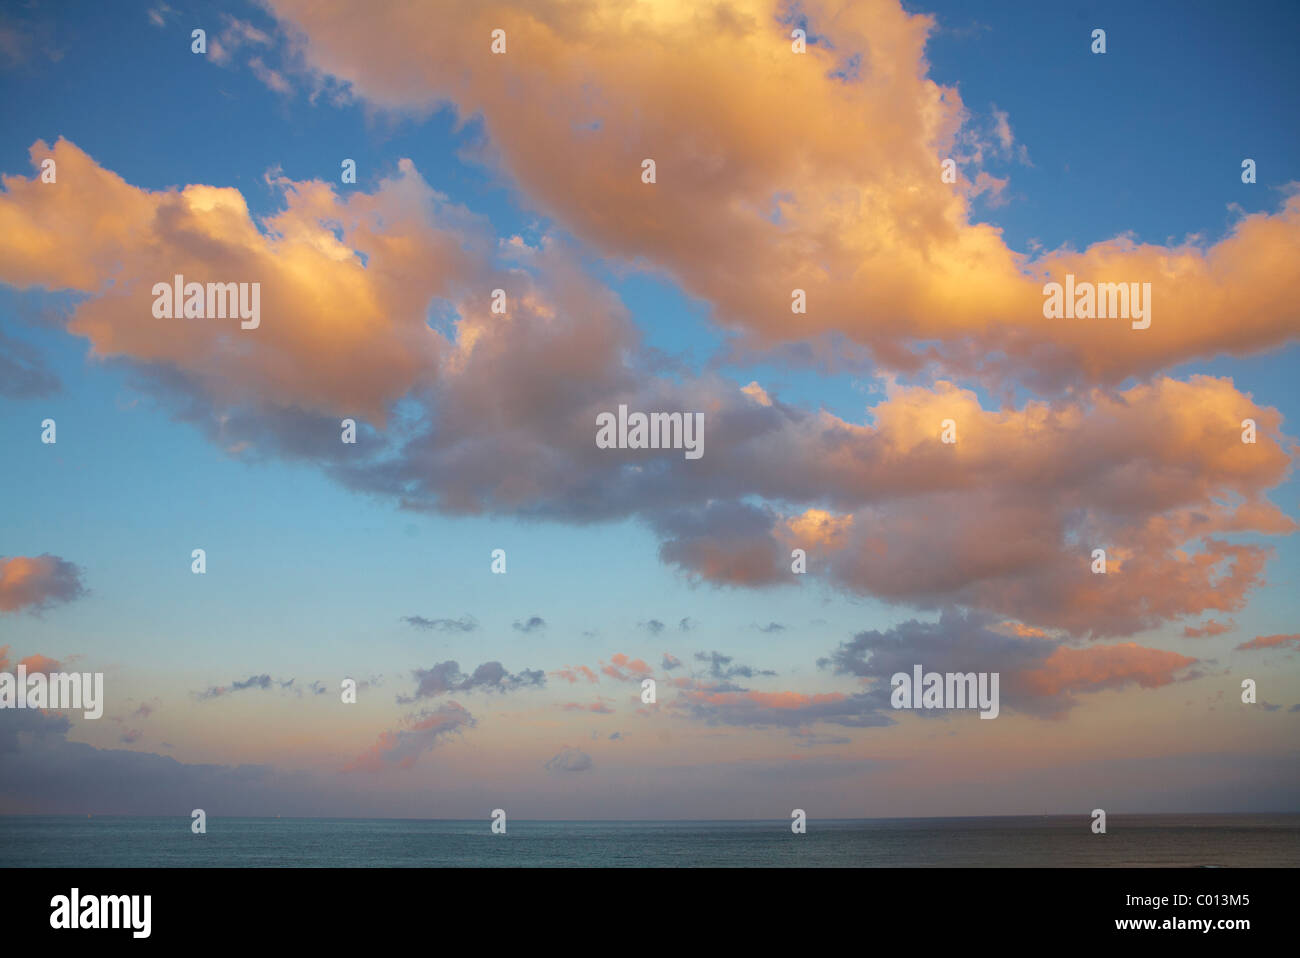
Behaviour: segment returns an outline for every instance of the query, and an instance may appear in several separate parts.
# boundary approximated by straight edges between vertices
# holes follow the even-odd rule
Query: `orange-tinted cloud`
[[[563,710],[570,711],[590,712],[597,714],[613,714],[614,710],[607,705],[604,701],[598,701],[593,703],[562,703],[557,707]]]
[[[58,670],[62,665],[61,661],[39,654],[35,654],[20,660],[19,664],[25,667],[28,673],[47,673]]]
[[[257,230],[238,191],[206,186],[159,193],[135,189],[63,141],[75,203],[31,180],[7,178],[0,211],[15,227],[0,238],[23,255],[0,261],[0,279],[84,289],[93,296],[76,309],[70,327],[96,346],[181,376],[186,412],[224,442],[317,458],[344,484],[415,508],[581,521],[640,517],[660,536],[662,559],[703,580],[736,586],[793,582],[789,551],[810,546],[810,569],[842,588],[926,608],[954,603],[993,611],[1029,626],[1120,637],[1179,617],[1239,610],[1262,577],[1270,549],[1226,538],[1239,533],[1288,534],[1296,524],[1266,498],[1287,476],[1292,459],[1277,410],[1259,406],[1229,379],[1157,379],[1120,391],[1097,387],[1057,400],[986,409],[975,393],[942,380],[931,387],[891,385],[863,423],[752,396],[716,374],[670,378],[655,371],[622,303],[583,272],[574,251],[552,238],[503,245],[506,266],[493,265],[479,223],[439,202],[408,162],[373,194],[355,192],[343,201],[326,184],[277,181],[288,207]],[[128,288],[153,276],[157,246],[178,248],[187,274],[228,276],[228,264],[258,265],[307,298],[278,302],[265,293],[259,330],[222,329],[219,321],[173,321],[180,338],[159,337],[147,300],[128,308]],[[706,416],[709,452],[698,463],[594,446],[593,417],[623,402],[642,409],[700,409]],[[381,431],[359,452],[337,443],[338,414],[363,409],[382,427],[396,398],[412,399],[422,415]],[[430,304],[457,291],[453,328],[438,334],[425,323]],[[491,314],[487,294],[498,278],[511,292],[506,315]],[[1087,573],[1092,548],[1107,550],[1108,575]],[[68,230],[77,255],[54,255],[54,239]],[[1245,417],[1259,424],[1256,444],[1240,442]],[[939,441],[945,419],[956,425],[956,444]],[[457,263],[478,287],[463,290]],[[328,289],[329,306],[311,297]]]
[[[837,549],[843,546],[854,519],[852,515],[837,516],[825,510],[819,509],[809,509],[801,514],[787,518],[784,523],[785,528],[780,531],[781,538],[793,547],[808,548]]]
[[[810,705],[841,702],[848,696],[841,693],[804,694],[790,691],[770,692],[751,691],[740,692],[709,692],[685,693],[701,702],[716,705],[732,705],[742,702],[749,702],[766,708],[777,709],[803,709]]]
[[[310,69],[333,77],[372,104],[423,113],[450,101],[462,116],[482,116],[493,154],[528,199],[606,253],[668,270],[690,293],[711,302],[718,318],[769,344],[838,331],[870,347],[880,363],[913,369],[915,345],[930,341],[952,369],[1028,377],[1044,390],[1078,382],[1115,383],[1197,357],[1250,353],[1295,338],[1300,330],[1300,282],[1290,265],[1300,258],[1300,195],[1291,195],[1277,213],[1248,215],[1218,244],[1138,245],[1125,237],[1031,259],[1007,246],[998,228],[977,221],[970,200],[977,193],[1001,194],[1004,184],[978,168],[987,152],[1010,152],[1012,139],[1005,113],[989,139],[978,136],[956,89],[929,80],[924,48],[935,19],[906,12],[896,0],[806,0],[797,7],[814,39],[803,56],[790,52],[791,7],[782,0],[742,0],[703,7],[696,2],[536,2],[528,6],[477,0],[443,5],[435,22],[439,35],[457,37],[430,57],[428,11],[402,2],[373,2],[364,18],[352,17],[344,0],[270,0]],[[1133,330],[1125,320],[1050,320],[1043,318],[1043,284],[1068,273],[1090,282],[1151,282],[1154,310],[1150,329]],[[951,156],[964,168],[958,185],[942,183],[939,164]],[[491,55],[488,37],[498,27],[508,33],[508,54]],[[657,163],[657,182],[647,186],[639,176],[645,157]],[[807,291],[807,314],[791,315],[793,289]]]
[[[1043,638],[1047,636],[1045,630],[1030,626],[1027,626],[1022,623],[1008,621],[1000,624],[995,627],[998,631],[1024,638]]]
[[[1175,673],[1196,662],[1194,658],[1167,651],[1139,646],[1132,642],[1114,645],[1082,648],[1058,647],[1038,668],[1020,674],[1021,681],[1036,694],[1054,696],[1067,692],[1095,691],[1135,683],[1144,688],[1155,688],[1174,681]]]
[[[76,565],[54,555],[45,554],[35,557],[0,557],[0,611],[11,612],[26,609],[38,611],[55,604],[71,601],[83,595],[86,591],[81,582],[81,573]]]
[[[550,672],[549,675],[562,679],[572,684],[577,682],[580,677],[591,683],[599,683],[599,677],[593,670],[585,666],[576,667],[567,667],[563,669]]]
[[[1285,648],[1300,649],[1300,634],[1275,634],[1267,636],[1260,636],[1237,646],[1237,650],[1261,650],[1271,648]]]
[[[433,369],[443,343],[425,322],[430,300],[471,277],[463,247],[471,237],[429,225],[443,204],[407,161],[372,194],[356,191],[341,199],[327,183],[272,179],[286,209],[256,224],[239,190],[200,185],[157,192],[133,187],[62,138],[52,148],[39,141],[30,150],[34,166],[49,155],[57,162],[58,182],[5,175],[0,196],[0,280],[18,287],[76,290],[91,295],[74,310],[68,330],[90,340],[96,357],[126,356],[138,362],[175,366],[215,399],[233,404],[251,396],[267,402],[384,422],[388,406]],[[260,326],[242,330],[238,319],[156,319],[153,284],[172,281],[177,273],[196,283],[260,283]]]
[[[602,664],[601,673],[620,681],[637,681],[652,674],[653,668],[641,659],[632,659],[624,653],[615,653],[611,658],[609,664]]]
[[[1167,620],[1214,611],[1238,611],[1262,576],[1270,548],[1226,539],[1236,533],[1290,534],[1296,522],[1267,500],[1266,492],[1286,479],[1293,460],[1276,411],[1258,406],[1229,380],[1195,376],[1188,383],[1164,378],[1117,393],[1100,388],[1071,401],[1026,403],[1021,409],[986,410],[972,392],[941,382],[933,389],[894,386],[862,426],[822,413],[804,416],[782,406],[772,411],[773,431],[754,430],[735,448],[718,439],[729,466],[752,480],[748,487],[772,500],[822,499],[836,508],[786,516],[748,504],[722,502],[660,519],[664,558],[704,581],[745,586],[791,583],[789,548],[808,547],[810,568],[855,591],[919,605],[962,604],[1010,615],[1029,628],[1064,628],[1077,634],[1127,635]],[[1249,417],[1266,424],[1257,443],[1242,443],[1240,422]],[[1096,547],[1107,552],[1107,574],[1092,575],[1089,556]],[[941,422],[956,422],[957,443],[941,442]]]
[[[825,693],[807,693],[791,691],[767,692],[738,688],[730,683],[712,683],[678,679],[673,684],[680,692],[667,706],[676,714],[711,725],[784,728],[794,732],[822,723],[850,727],[886,726],[895,723],[877,697],[865,694]]]

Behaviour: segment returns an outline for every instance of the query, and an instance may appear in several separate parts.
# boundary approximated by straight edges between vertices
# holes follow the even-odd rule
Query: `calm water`
[[[507,836],[491,835],[488,821],[209,818],[207,835],[191,835],[189,818],[0,816],[0,866],[115,867],[162,866],[410,866],[731,866],[735,867],[1030,866],[1300,866],[1300,815],[1157,815],[1110,817],[1107,836],[1091,835],[1087,816],[829,821],[810,820],[807,835],[792,835],[789,822],[509,822]]]

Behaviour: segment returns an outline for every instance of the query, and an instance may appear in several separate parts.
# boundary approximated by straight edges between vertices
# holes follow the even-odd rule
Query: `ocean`
[[[805,835],[792,834],[789,821],[752,822],[509,821],[506,835],[492,835],[489,821],[232,818],[208,818],[206,835],[192,835],[190,818],[27,816],[0,816],[0,867],[11,867],[819,867],[1300,867],[1300,815],[1294,814],[1110,815],[1107,835],[1093,835],[1087,815],[825,821],[810,818]]]

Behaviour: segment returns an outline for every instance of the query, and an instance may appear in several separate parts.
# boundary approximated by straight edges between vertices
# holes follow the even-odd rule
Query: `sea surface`
[[[27,816],[0,816],[0,867],[30,866],[45,867],[540,867],[935,867],[1300,867],[1300,815],[1294,814],[1112,815],[1105,835],[1092,834],[1088,815],[808,821],[806,835],[792,835],[790,822],[611,822],[509,821],[506,835],[492,835],[489,821],[208,818],[206,835],[192,835],[190,818]]]

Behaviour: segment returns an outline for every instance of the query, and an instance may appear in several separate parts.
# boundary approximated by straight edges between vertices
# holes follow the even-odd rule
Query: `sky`
[[[105,713],[0,709],[0,813],[298,815],[553,819],[778,819],[1058,813],[1300,810],[1297,481],[1300,206],[1295,5],[1053,5],[744,0],[397,4],[271,0],[249,4],[7,4],[0,18],[0,670],[103,672]],[[893,708],[890,678],[913,668],[1000,675],[1000,714]],[[599,447],[596,417],[619,409],[702,414],[704,451]],[[1070,274],[1081,282],[1150,284],[1150,320],[1046,317],[1044,286]],[[154,284],[185,281],[260,284],[260,319],[158,316]]]

